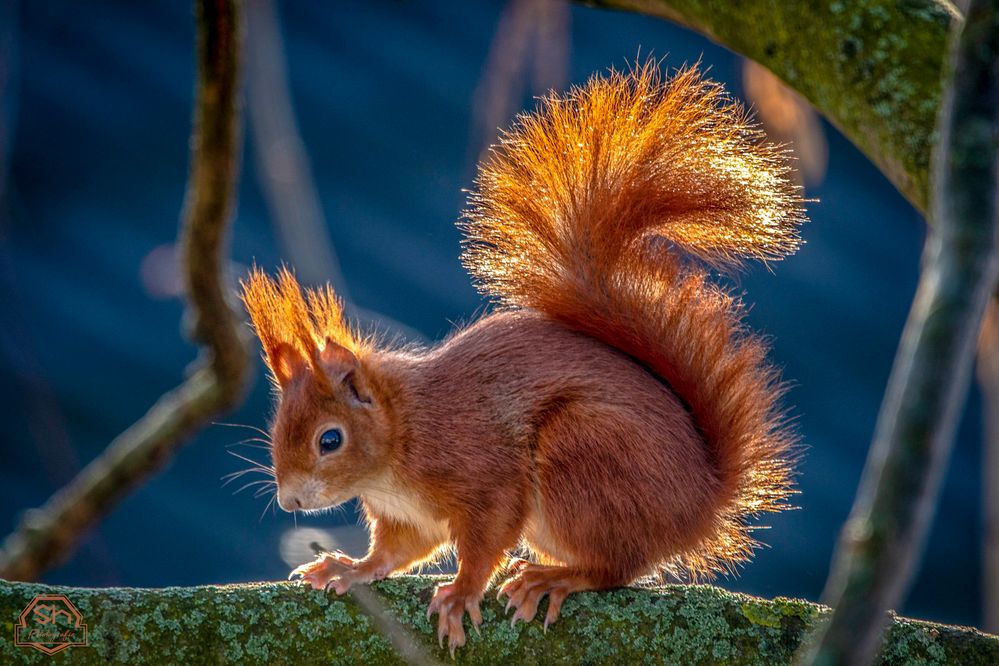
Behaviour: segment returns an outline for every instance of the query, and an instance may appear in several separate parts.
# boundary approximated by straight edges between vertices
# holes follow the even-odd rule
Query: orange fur
[[[360,340],[346,324],[330,290],[302,292],[286,270],[274,281],[255,269],[243,286],[246,304],[282,392],[272,428],[279,503],[284,509],[321,509],[360,496],[372,526],[373,541],[365,559],[329,556],[295,570],[314,586],[331,585],[341,594],[351,585],[409,569],[453,545],[459,569],[454,582],[440,586],[431,604],[441,637],[449,635],[452,648],[464,642],[463,615],[479,623],[478,601],[509,551],[523,544],[540,563],[519,562],[503,587],[521,620],[532,620],[542,595],[551,595],[545,624],[555,619],[565,596],[575,591],[623,585],[644,574],[667,570],[697,577],[731,569],[749,557],[754,546],[746,517],[782,508],[791,488],[793,438],[779,407],[781,388],[762,341],[742,326],[742,305],[709,279],[707,266],[733,266],[745,258],[776,259],[796,249],[804,214],[779,150],[766,145],[741,108],[690,68],[663,82],[652,63],[626,74],[615,73],[543,103],[539,112],[522,118],[481,168],[464,226],[469,238],[464,259],[484,291],[506,306],[457,332],[432,350],[386,350]],[[341,449],[323,455],[316,442],[331,427],[344,434]]]
[[[465,226],[470,240],[464,260],[484,291],[508,304],[538,310],[629,354],[663,379],[686,401],[715,458],[721,485],[716,498],[717,516],[711,529],[695,547],[677,555],[673,563],[696,577],[731,568],[749,557],[754,545],[744,521],[747,516],[781,509],[790,489],[792,435],[778,406],[781,393],[775,370],[765,362],[765,344],[741,326],[742,306],[708,279],[706,269],[681,260],[681,251],[717,265],[731,265],[746,258],[775,259],[794,251],[799,245],[797,227],[804,219],[800,197],[779,151],[765,142],[739,105],[729,100],[719,85],[703,80],[695,69],[684,69],[663,85],[653,63],[627,74],[613,73],[563,97],[547,98],[540,113],[523,117],[482,168]],[[680,252],[662,247],[665,238]]]
[[[365,345],[343,320],[342,305],[330,286],[306,290],[304,295],[292,273],[286,268],[282,268],[276,280],[272,280],[255,265],[246,280],[242,281],[243,299],[262,345],[269,369],[275,370],[275,353],[282,344],[290,346],[307,360],[314,363],[316,359],[316,352],[328,338],[355,354]]]

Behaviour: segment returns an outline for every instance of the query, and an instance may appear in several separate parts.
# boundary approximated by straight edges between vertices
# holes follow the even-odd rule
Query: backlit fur
[[[766,363],[766,344],[742,326],[743,305],[710,280],[706,268],[683,255],[717,266],[734,266],[746,258],[778,259],[799,247],[798,225],[806,218],[782,152],[770,144],[718,84],[703,80],[695,69],[682,70],[664,84],[652,62],[634,71],[595,79],[565,96],[546,99],[539,113],[523,116],[481,168],[464,227],[469,238],[464,259],[483,291],[510,306],[534,309],[625,352],[663,380],[686,402],[711,453],[718,481],[711,527],[695,547],[677,553],[671,563],[696,576],[729,569],[748,558],[754,546],[744,519],[781,508],[791,489],[793,435],[779,405],[782,392],[775,369]]]
[[[782,391],[763,342],[741,324],[742,305],[709,279],[708,267],[730,267],[747,258],[772,260],[796,250],[804,214],[781,151],[765,143],[740,106],[690,68],[662,82],[654,62],[627,73],[614,73],[542,102],[539,112],[522,117],[482,166],[463,226],[468,238],[464,260],[484,292],[498,300],[501,307],[428,350],[392,350],[361,340],[346,324],[330,289],[303,293],[287,270],[274,280],[255,269],[244,284],[243,296],[281,394],[273,428],[273,453],[282,507],[316,509],[360,495],[372,525],[371,552],[344,575],[319,562],[302,570],[312,583],[337,580],[337,590],[417,565],[449,545],[457,549],[459,576],[436,594],[432,609],[440,612],[440,631],[462,644],[461,614],[477,612],[479,598],[510,550],[523,543],[541,564],[520,571],[541,581],[536,591],[552,593],[551,620],[568,592],[626,584],[639,576],[665,570],[697,577],[731,569],[748,558],[755,545],[745,520],[751,516],[784,508],[791,486],[793,436],[778,405]],[[342,449],[324,457],[317,448],[317,434],[333,423],[347,435]],[[529,596],[516,598],[526,620],[534,615]]]

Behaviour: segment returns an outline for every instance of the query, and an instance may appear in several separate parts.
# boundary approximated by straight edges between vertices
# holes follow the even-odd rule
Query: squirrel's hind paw
[[[445,637],[447,637],[452,659],[457,648],[463,646],[466,641],[466,637],[463,625],[463,618],[467,611],[473,628],[478,634],[482,619],[480,604],[481,594],[470,595],[459,592],[454,582],[439,585],[436,589],[427,611],[428,620],[434,613],[438,614],[438,630],[437,634],[439,645],[443,647]]]
[[[511,619],[511,627],[518,621],[531,622],[537,614],[538,606],[546,594],[550,600],[544,622],[544,631],[558,618],[562,604],[570,593],[595,588],[586,576],[570,568],[559,566],[549,566],[532,563],[522,560],[515,560],[507,570],[516,572],[500,586],[497,597],[508,596],[507,611],[512,607],[516,609]]]

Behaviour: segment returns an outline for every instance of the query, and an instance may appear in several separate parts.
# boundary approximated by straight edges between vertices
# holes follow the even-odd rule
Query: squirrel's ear
[[[294,347],[287,343],[280,343],[267,353],[269,364],[281,388],[286,388],[294,379],[307,369],[306,362],[303,356]]]
[[[359,364],[357,358],[350,350],[327,337],[325,341],[325,345],[319,356],[320,363],[333,383],[340,381],[345,374],[357,368]]]
[[[320,353],[319,358],[323,370],[333,386],[342,384],[346,386],[353,400],[360,405],[368,406],[373,403],[358,359],[350,350],[327,337],[325,342],[325,346]]]

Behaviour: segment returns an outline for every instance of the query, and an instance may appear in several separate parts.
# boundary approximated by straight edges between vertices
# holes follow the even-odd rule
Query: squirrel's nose
[[[303,505],[299,497],[279,488],[277,502],[281,509],[287,512],[293,512],[303,508]]]

